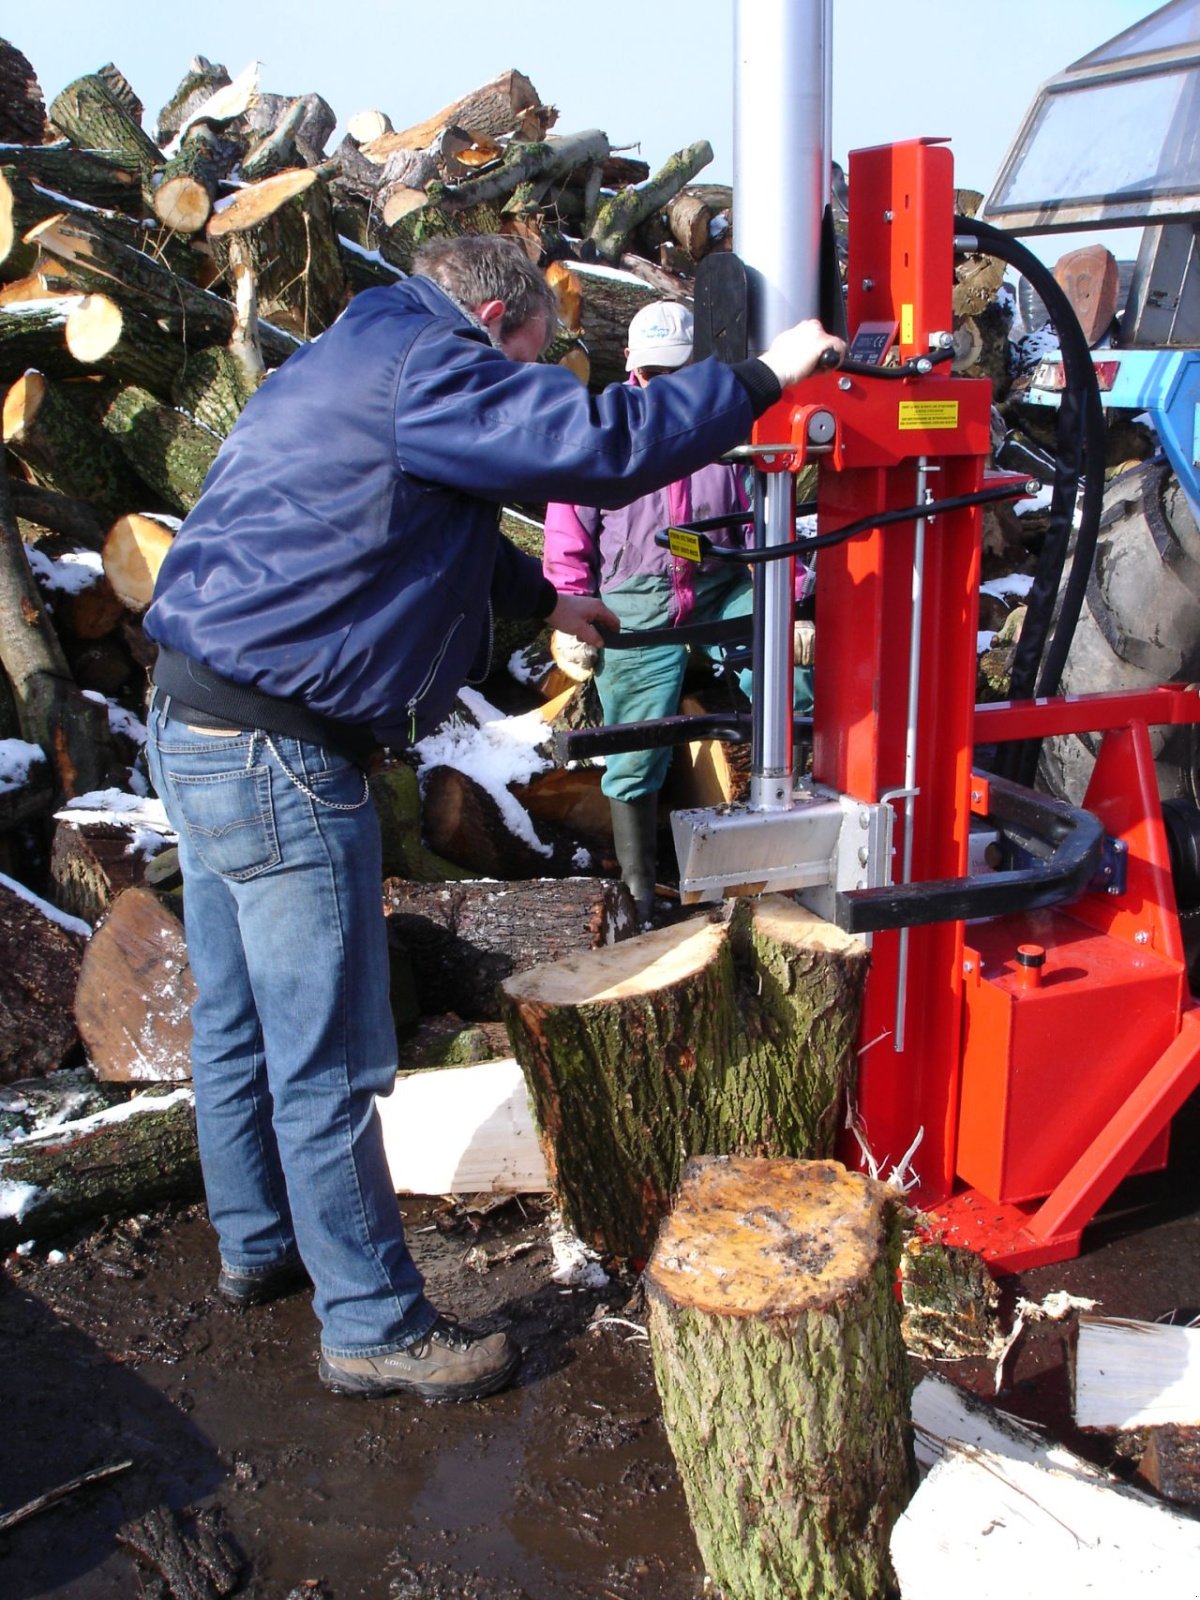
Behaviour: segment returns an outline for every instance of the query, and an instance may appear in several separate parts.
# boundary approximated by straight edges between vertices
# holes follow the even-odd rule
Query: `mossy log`
[[[85,500],[72,498],[36,484],[10,479],[9,487],[12,506],[21,527],[22,538],[29,542],[36,542],[31,530],[37,529],[65,537],[83,547],[99,551],[105,539],[105,527],[93,506]]]
[[[421,803],[418,778],[413,768],[401,762],[391,762],[372,774],[368,780],[372,799],[381,825],[383,877],[438,884],[470,877],[470,873],[427,848],[421,838]]]
[[[34,369],[52,378],[77,376],[84,370],[65,342],[68,317],[81,298],[72,294],[48,294],[42,298],[26,300],[0,308],[0,389],[14,382],[25,372]]]
[[[138,172],[122,162],[114,153],[102,150],[80,150],[63,140],[53,145],[8,146],[3,152],[3,164],[14,169],[25,179],[58,196],[68,196],[77,203],[140,218],[143,209],[141,185]]]
[[[810,1158],[831,1154],[855,1073],[857,1028],[868,963],[866,948],[784,896],[733,902],[731,917],[701,916],[514,976],[503,983],[504,1018],[527,1078],[549,1170],[570,1225],[584,1241],[610,1255],[644,1262],[675,1193],[685,1160],[693,1154],[754,1154]]]
[[[70,308],[64,331],[65,348],[79,367],[96,369],[124,384],[140,386],[161,397],[169,396],[188,353],[182,341],[163,330],[154,320],[104,294],[91,294],[79,297]]]
[[[134,885],[116,896],[106,917],[87,944],[75,994],[75,1016],[81,1038],[98,1076],[105,1080],[136,1082],[184,1081],[190,1078],[191,1008],[196,996],[181,921],[163,898],[149,889]]]
[[[248,401],[259,385],[262,377],[252,378],[243,363],[224,347],[214,346],[189,355],[175,382],[171,397],[174,403],[199,423],[222,439],[227,437]]]
[[[49,108],[49,120],[80,149],[111,151],[132,168],[142,173],[147,181],[163,164],[163,154],[134,118],[114,88],[100,74],[89,74],[73,81],[56,96]]]
[[[198,501],[205,479],[220,446],[220,440],[178,410],[163,404],[145,388],[132,385],[120,390],[103,413],[102,424],[140,478],[150,485],[173,510],[185,515]]]
[[[206,233],[216,259],[224,271],[230,271],[230,241],[241,239],[255,277],[259,314],[302,338],[311,338],[329,326],[344,307],[347,292],[327,188],[313,170],[291,169],[242,189],[230,204],[213,216]]]
[[[193,235],[203,229],[212,214],[221,181],[233,167],[244,146],[233,143],[208,124],[200,121],[189,129],[178,150],[165,165],[153,197],[154,214],[164,226]]]
[[[0,1218],[0,1248],[8,1249],[26,1238],[46,1239],[91,1218],[130,1215],[167,1200],[191,1201],[202,1197],[202,1183],[191,1095],[183,1089],[164,1095],[160,1109],[149,1095],[136,1097],[137,1110],[116,1122],[70,1124],[29,1139],[0,1158],[0,1178],[17,1207]]]
[[[473,135],[495,138],[512,134],[527,140],[542,137],[557,117],[554,108],[543,106],[531,81],[518,71],[509,70],[462,98],[445,107],[423,122],[397,132],[389,132],[362,147],[365,156],[382,164],[394,148],[425,149],[446,125],[455,124],[470,130]]]
[[[124,304],[129,303],[180,336],[191,349],[227,343],[235,331],[236,311],[229,301],[190,282],[140,250],[126,244],[89,219],[74,216],[50,218],[31,232],[42,252],[64,267],[72,285],[83,292],[106,294]],[[299,347],[299,339],[282,329],[266,323],[261,330],[262,353],[268,366],[277,366]]]
[[[916,1484],[908,1415],[910,1387],[893,1288],[899,1242],[893,1192],[837,1163],[703,1157],[687,1165],[676,1210],[664,1226],[645,1275],[651,1348],[665,1423],[705,1570],[728,1600],[881,1600],[894,1586],[888,1539]]]
[[[27,371],[11,386],[3,402],[2,427],[4,444],[41,484],[64,495],[90,502],[102,515],[114,516],[131,504],[146,500],[146,487],[116,445],[77,406],[65,388],[36,371]]]
[[[712,146],[706,141],[698,141],[672,155],[659,171],[647,183],[622,189],[599,206],[589,237],[601,258],[614,263],[618,261],[630,236],[642,221],[663,207],[713,159]]]

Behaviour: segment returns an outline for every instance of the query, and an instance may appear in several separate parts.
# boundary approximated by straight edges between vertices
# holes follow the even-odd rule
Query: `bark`
[[[140,179],[136,170],[122,164],[119,158],[109,152],[77,149],[64,140],[52,145],[8,146],[3,152],[4,166],[12,168],[24,179],[60,196],[69,196],[76,202],[119,213],[140,216],[143,208]]]
[[[95,76],[103,82],[125,113],[140,128],[144,118],[144,105],[124,75],[114,63],[110,62],[97,69]]]
[[[158,145],[165,145],[175,138],[190,115],[202,105],[214,92],[231,84],[231,77],[224,65],[212,63],[202,56],[196,56],[191,63],[189,70],[171,97],[158,114],[155,135]]]
[[[185,1516],[165,1503],[135,1522],[127,1523],[116,1533],[117,1542],[133,1553],[140,1566],[157,1575],[152,1592],[169,1600],[222,1600],[240,1587],[247,1563],[222,1527],[219,1509],[208,1507]],[[142,1587],[144,1593],[151,1593],[150,1583]]]
[[[261,380],[261,373],[252,379],[241,362],[226,348],[214,346],[190,355],[177,377],[171,395],[173,402],[201,425],[223,439],[228,435]]]
[[[669,201],[666,207],[666,220],[672,236],[693,262],[700,260],[712,246],[710,230],[714,215],[712,208],[694,192],[685,190]]]
[[[26,1237],[49,1238],[91,1218],[132,1215],[167,1200],[191,1201],[202,1197],[202,1185],[191,1099],[164,1097],[162,1110],[148,1106],[112,1125],[67,1124],[53,1132],[27,1140],[0,1158],[0,1182],[32,1189],[20,1214],[0,1217],[0,1247],[9,1249]]]
[[[447,881],[467,878],[469,873],[428,849],[421,838],[421,802],[416,771],[402,762],[391,762],[369,776],[370,793],[379,819],[381,834],[383,877],[444,885]]]
[[[234,332],[235,309],[228,301],[185,280],[143,252],[127,246],[91,220],[71,217],[50,219],[33,230],[39,247],[52,259],[63,264],[73,285],[84,292],[105,294],[134,306],[180,335],[191,348],[227,343]],[[264,326],[262,333],[263,353],[268,365],[277,366],[299,347],[298,339],[281,329]]]
[[[129,505],[146,501],[148,491],[113,442],[80,410],[63,386],[54,384],[37,371],[28,371],[12,385],[3,401],[3,443],[45,488],[88,502],[104,517],[113,517]]]
[[[290,106],[276,127],[270,130],[254,144],[241,162],[241,177],[248,182],[256,182],[289,169],[302,168],[307,165],[300,147],[299,135],[307,110],[304,100],[297,99]]]
[[[45,104],[34,68],[20,50],[6,40],[0,39],[0,143],[17,143],[40,144],[45,130]]]
[[[49,108],[49,120],[80,149],[111,151],[124,163],[141,174],[144,182],[163,164],[162,154],[122,102],[122,98],[99,73],[78,78],[60,92]]]
[[[577,843],[570,835],[545,824],[529,826],[542,848],[515,834],[493,794],[466,773],[445,765],[431,769],[425,777],[424,825],[427,842],[433,850],[480,877],[519,879],[571,876],[576,869]]]
[[[679,1181],[683,1159],[693,1152],[817,1157],[831,1153],[856,1065],[855,1040],[868,961],[865,948],[781,895],[736,903],[732,922],[697,918],[510,978],[503,984],[504,1012],[516,1054],[526,1073],[548,1165],[569,1224],[585,1242],[620,1258],[644,1262]]]
[[[374,246],[367,246],[349,236],[343,231],[339,231],[337,243],[344,273],[351,296],[369,288],[386,287],[401,281],[402,273],[386,261]]]
[[[897,1249],[894,1195],[882,1186],[831,1161],[732,1160],[707,1156],[688,1163],[676,1210],[665,1226],[646,1273],[648,1328],[664,1420],[706,1573],[724,1593],[742,1600],[877,1600],[894,1586],[888,1539],[916,1484],[907,1408],[910,1386],[893,1291]]]
[[[103,414],[103,426],[140,477],[151,486],[172,509],[184,516],[196,503],[221,441],[176,409],[162,404],[148,390],[130,385],[119,392]]]
[[[181,1081],[190,1079],[191,1009],[196,993],[181,923],[164,899],[149,889],[134,886],[114,898],[110,911],[87,945],[75,995],[75,1014],[79,1033],[98,1076],[103,1080],[137,1082]]]
[[[999,1291],[982,1258],[972,1251],[949,1246],[934,1238],[916,1234],[906,1239],[900,1261],[900,1275],[903,1309],[902,1332],[906,1348],[915,1356],[930,1360],[994,1358],[999,1332]]]
[[[93,367],[123,384],[140,386],[163,398],[169,395],[184,365],[187,353],[185,345],[148,317],[106,295],[92,294],[78,298],[70,308],[64,331],[65,347],[74,361],[84,368]]]
[[[230,240],[236,237],[244,242],[255,278],[259,313],[304,339],[317,335],[332,323],[345,305],[346,285],[337,245],[327,187],[315,174],[307,169],[293,169],[241,190],[232,203],[211,220],[207,235],[219,265],[228,270]]]
[[[1200,1510],[1200,1427],[1170,1424],[1151,1429],[1144,1453],[1139,1465],[1139,1476],[1165,1500]]]
[[[551,896],[544,881],[504,884],[468,881],[451,884],[420,884],[389,877],[383,885],[385,911],[394,940],[404,948],[411,963],[423,1015],[451,1012],[469,1020],[499,1020],[502,1010],[500,984],[513,975],[561,958],[607,946],[632,934],[636,924],[627,890],[615,881],[577,878],[557,882]]]
[[[105,707],[85,698],[73,681],[61,645],[48,619],[27,561],[10,506],[5,474],[0,470],[0,661],[11,688],[23,739],[42,747],[54,773],[57,798],[68,798],[106,786],[116,762]]]
[[[580,319],[590,361],[592,387],[597,388],[625,380],[625,352],[629,322],[638,310],[663,297],[661,290],[648,283],[631,282],[627,272],[579,263],[567,268],[581,301]],[[677,283],[672,298],[680,298]]]
[[[29,538],[25,525],[32,525],[67,538],[88,549],[100,551],[106,535],[104,527],[91,504],[84,500],[72,498],[36,484],[10,479],[9,488],[12,506],[20,524],[23,538]]]
[[[61,1066],[78,1041],[72,1013],[72,1000],[83,954],[84,938],[78,933],[69,931],[15,891],[0,883],[0,1082],[7,1083],[26,1077],[39,1077]]]
[[[628,238],[643,220],[667,204],[714,156],[708,141],[699,141],[674,154],[648,183],[624,189],[600,206],[589,237],[601,258],[613,262],[618,261]]]
[[[111,698],[127,687],[135,672],[135,663],[124,637],[124,628],[129,619],[122,615],[119,628],[101,638],[79,645],[68,641],[66,645],[72,673],[78,687]]]
[[[80,296],[55,294],[36,300],[27,300],[0,308],[0,387],[6,387],[31,368],[54,378],[78,376],[82,366],[66,345],[65,336],[69,313],[78,303]]]
[[[119,894],[141,882],[146,861],[131,827],[104,821],[73,822],[68,811],[56,824],[51,854],[50,871],[55,887],[55,903],[63,910],[95,926],[106,914]],[[168,840],[160,838],[160,846],[165,848]]]
[[[269,135],[294,116],[296,106],[302,108],[293,135],[307,165],[316,165],[321,159],[327,142],[337,123],[337,116],[329,105],[320,95],[312,93],[296,97],[257,92],[251,100],[244,119],[248,130],[261,137]]]

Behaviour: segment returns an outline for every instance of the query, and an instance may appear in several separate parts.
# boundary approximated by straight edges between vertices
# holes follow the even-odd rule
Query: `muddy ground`
[[[53,1595],[90,1600],[161,1594],[121,1540],[155,1507],[201,1513],[227,1536],[240,1570],[236,1592],[274,1600],[580,1600],[701,1600],[706,1587],[660,1418],[634,1281],[612,1280],[607,1290],[567,1289],[552,1281],[547,1206],[537,1198],[490,1209],[434,1199],[404,1202],[411,1242],[437,1302],[482,1325],[507,1325],[527,1351],[517,1387],[477,1406],[431,1407],[407,1399],[363,1400],[330,1396],[316,1381],[318,1333],[306,1295],[247,1312],[228,1309],[212,1293],[218,1259],[202,1207],[158,1212],[56,1243],[66,1259],[50,1260],[46,1246],[6,1262],[0,1295],[0,1508],[7,1512],[93,1468],[131,1461],[121,1474],[82,1488],[0,1535],[0,1594],[11,1600]],[[1151,1319],[1200,1307],[1200,1112],[1194,1102],[1179,1122],[1170,1172],[1133,1181],[1089,1236],[1081,1259],[1005,1281],[1004,1292],[1038,1298],[1059,1287],[1100,1300],[1103,1312]],[[1130,1473],[1143,1441],[1073,1437],[1062,1327],[1031,1326],[1009,1360],[1003,1404]],[[950,1363],[942,1370],[990,1397],[990,1368],[983,1361]]]

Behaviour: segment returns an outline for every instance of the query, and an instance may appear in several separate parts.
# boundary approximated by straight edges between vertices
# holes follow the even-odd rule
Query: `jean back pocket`
[[[281,858],[272,803],[270,767],[262,765],[229,771],[191,776],[167,770],[166,776],[193,849],[207,869],[233,880],[247,880],[279,864]]]

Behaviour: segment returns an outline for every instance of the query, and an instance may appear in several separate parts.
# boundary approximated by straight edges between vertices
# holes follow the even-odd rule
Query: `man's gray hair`
[[[557,299],[546,279],[521,248],[512,241],[496,235],[474,235],[426,243],[415,256],[413,274],[430,278],[462,309],[473,315],[476,307],[490,300],[504,301],[505,309],[498,332],[505,338],[539,315],[545,318],[547,344],[555,329],[558,317]]]

